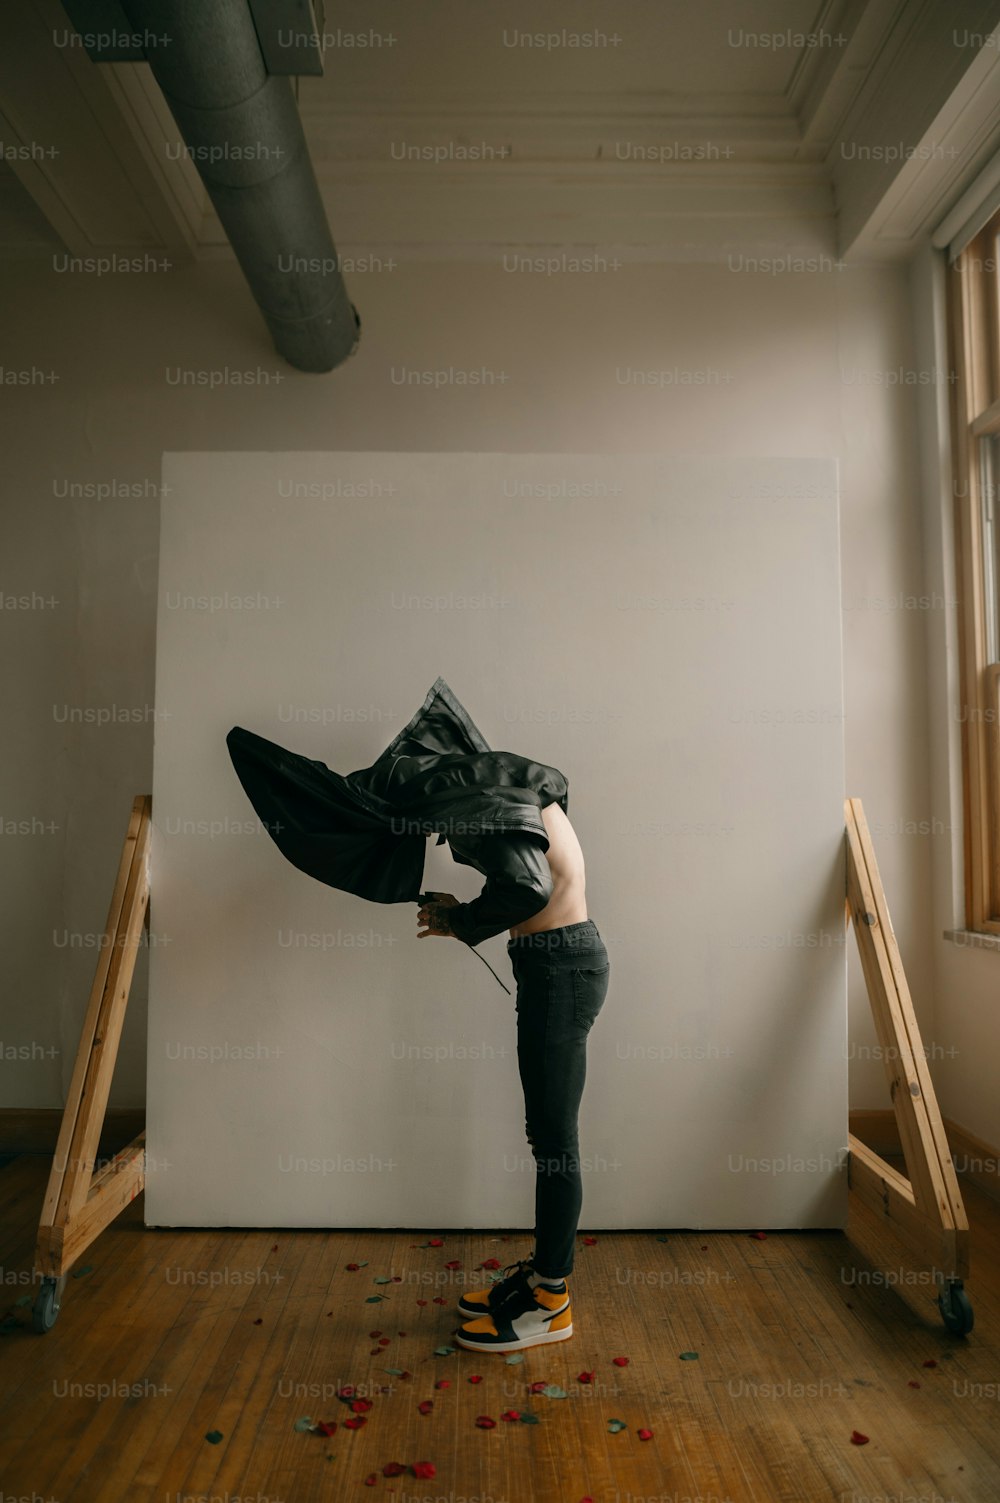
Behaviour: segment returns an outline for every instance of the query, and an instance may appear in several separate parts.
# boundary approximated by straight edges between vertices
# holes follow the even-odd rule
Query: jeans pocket
[[[575,966],[572,971],[573,993],[573,1017],[576,1024],[589,1032],[605,1001],[609,980],[609,961],[603,961],[590,966]]]

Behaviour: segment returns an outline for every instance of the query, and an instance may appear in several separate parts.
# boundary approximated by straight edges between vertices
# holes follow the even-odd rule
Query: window
[[[962,732],[966,926],[970,930],[1000,935],[1000,504],[1000,299],[998,295],[998,265],[1000,261],[1000,211],[996,212],[953,262],[949,275],[949,364],[956,377],[952,384],[952,409],[956,559],[960,646],[960,714]]]

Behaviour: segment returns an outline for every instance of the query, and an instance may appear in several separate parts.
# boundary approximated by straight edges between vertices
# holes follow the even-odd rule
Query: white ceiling
[[[487,257],[508,246],[600,246],[634,259],[720,259],[735,249],[763,254],[822,252],[868,258],[906,257],[1000,144],[1000,50],[989,34],[1000,20],[1000,0],[618,0],[509,0],[501,10],[486,0],[327,0],[325,75],[297,80],[300,111],[336,243],[342,253],[374,248],[417,257]],[[0,242],[8,255],[50,253],[54,242],[78,254],[155,247],[194,257],[231,254],[191,163],[168,159],[177,131],[147,64],[93,64],[82,50],[52,47],[53,28],[68,25],[58,0],[21,0],[5,14],[6,42],[0,54]],[[871,150],[904,141],[913,150],[930,135],[948,145],[940,156],[887,162]],[[41,142],[56,148],[53,158],[23,159],[23,146]],[[555,34],[557,45],[525,45],[524,35]],[[599,45],[569,46],[582,33]],[[420,159],[437,148],[444,161]]]

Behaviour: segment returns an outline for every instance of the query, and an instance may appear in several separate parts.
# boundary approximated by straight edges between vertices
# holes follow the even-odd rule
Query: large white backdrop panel
[[[158,622],[151,912],[146,1219],[151,1226],[533,1226],[534,1168],[525,1136],[513,1003],[472,952],[452,940],[416,939],[415,905],[378,906],[327,887],[291,867],[258,822],[230,763],[224,737],[236,723],[344,773],[369,765],[443,675],[494,746],[561,767],[570,781],[569,811],[588,859],[588,905],[611,953],[611,991],[589,1038],[588,1079],[580,1118],[585,1228],[842,1226],[846,1220],[847,1064],[841,600],[835,463],[825,460],[717,460],[693,456],[394,453],[190,453],[165,455]],[[425,886],[474,897],[483,880],[429,841]],[[504,934],[481,948],[510,986]]]

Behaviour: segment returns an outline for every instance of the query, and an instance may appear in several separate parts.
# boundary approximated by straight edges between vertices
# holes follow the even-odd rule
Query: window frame
[[[1000,936],[1000,664],[989,659],[983,507],[983,448],[988,437],[1000,434],[1000,300],[998,286],[1000,250],[1000,213],[998,209],[955,259],[949,270],[948,322],[956,581],[958,602],[959,670],[963,800],[965,925],[968,931]],[[999,458],[990,485],[993,528],[1000,528],[1000,497],[997,485]],[[995,584],[1000,591],[1000,565],[993,563]]]

